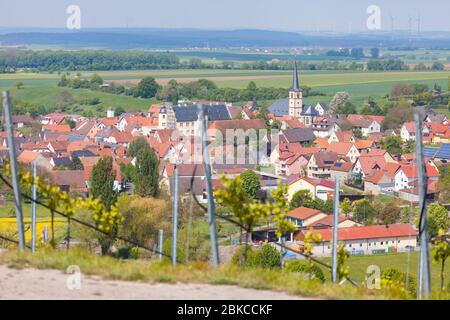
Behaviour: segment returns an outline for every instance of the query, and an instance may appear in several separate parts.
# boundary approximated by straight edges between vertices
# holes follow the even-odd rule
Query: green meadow
[[[312,87],[314,91],[323,92],[326,96],[309,97],[305,99],[305,103],[313,103],[319,101],[329,102],[334,94],[339,91],[346,91],[350,93],[352,102],[359,107],[369,96],[379,98],[387,94],[396,83],[419,83],[428,84],[431,88],[435,83],[446,89],[450,72],[446,71],[433,72],[429,71],[419,72],[409,71],[393,72],[300,71],[300,80],[302,84]],[[114,107],[121,106],[130,111],[146,110],[156,100],[152,99],[139,99],[127,96],[111,94],[83,89],[60,88],[56,85],[61,75],[44,73],[18,73],[16,74],[0,74],[0,90],[10,90],[12,96],[24,101],[45,105],[54,105],[57,101],[59,94],[64,91],[69,92],[75,100],[79,101],[96,97],[100,98],[101,104],[95,108],[105,109],[110,106]],[[165,83],[172,78],[178,81],[192,81],[204,78],[212,80],[220,87],[245,88],[250,81],[254,81],[258,87],[282,87],[287,88],[291,85],[292,75],[290,71],[238,70],[209,70],[142,70],[120,71],[104,71],[98,72],[105,81],[113,81],[131,85],[136,83],[144,77],[149,76],[155,77],[160,83]],[[15,87],[17,82],[22,82],[24,86],[21,90]],[[83,76],[89,77],[94,72],[82,72]]]
[[[360,283],[364,282],[368,274],[366,269],[370,266],[378,266],[382,272],[384,270],[388,268],[394,268],[406,273],[408,273],[414,277],[417,282],[418,278],[418,266],[419,252],[413,252],[411,254],[406,253],[356,256],[350,256],[347,263],[351,277],[355,279]],[[431,274],[432,288],[437,291],[440,285],[440,265],[430,260]],[[447,267],[444,274],[445,284],[449,283],[450,279],[450,269],[447,262]],[[329,278],[331,273],[327,270],[323,270],[325,275]],[[322,259],[324,262],[331,263],[329,259]]]

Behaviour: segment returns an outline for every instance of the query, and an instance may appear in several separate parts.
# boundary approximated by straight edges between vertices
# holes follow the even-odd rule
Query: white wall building
[[[403,252],[414,249],[417,245],[416,237],[418,232],[409,224],[393,224],[389,225],[357,226],[344,228],[339,228],[338,237],[339,242],[344,244],[346,250],[351,254],[367,254],[395,252]],[[327,229],[303,230],[295,236],[295,240],[301,245],[305,237],[309,233],[316,233],[321,235],[322,239],[321,243],[314,246],[313,255],[320,256],[331,256],[332,227]]]

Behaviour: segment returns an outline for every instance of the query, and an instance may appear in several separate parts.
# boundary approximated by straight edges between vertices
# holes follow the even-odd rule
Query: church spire
[[[298,62],[294,61],[294,69],[293,78],[293,82],[292,86],[291,91],[295,91],[296,92],[300,91],[300,87],[298,77],[298,72],[297,63]]]

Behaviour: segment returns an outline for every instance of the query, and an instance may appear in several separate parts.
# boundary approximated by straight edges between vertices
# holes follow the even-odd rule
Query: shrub
[[[264,244],[261,248],[257,250],[254,256],[253,261],[253,266],[255,267],[259,267],[267,269],[272,269],[279,268],[281,265],[281,256],[279,252],[272,245],[268,244]]]
[[[308,275],[309,279],[317,279],[321,281],[321,282],[325,282],[325,277],[321,268],[315,264],[310,263],[306,261],[296,260],[291,260],[293,261],[288,261],[285,266],[285,267],[286,272],[299,273],[300,273]]]
[[[389,288],[404,290],[408,292],[413,296],[416,296],[416,291],[417,283],[414,277],[410,273],[409,278],[409,283],[408,288],[406,282],[406,275],[405,273],[394,268],[388,268],[382,272],[381,279],[381,283],[382,287]]]
[[[253,261],[255,256],[255,252],[250,246],[246,246],[244,245],[239,247],[233,255],[231,260],[232,264],[242,267],[248,267],[253,265]],[[245,261],[245,251],[247,248],[247,258]]]

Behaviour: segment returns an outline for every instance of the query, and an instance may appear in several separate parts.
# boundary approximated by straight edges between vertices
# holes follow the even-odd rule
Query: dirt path
[[[173,299],[188,300],[202,299],[211,300],[217,299],[232,300],[236,299],[247,300],[251,299],[264,300],[295,299],[301,299],[301,297],[291,296],[285,293],[262,290],[248,289],[232,286],[200,284],[150,284],[134,282],[104,280],[94,277],[81,275],[81,281],[75,281],[71,282],[73,288],[79,283],[81,284],[79,289],[70,290],[67,284],[67,278],[75,279],[73,275],[69,275],[57,270],[47,270],[27,269],[19,270],[0,265],[0,299],[121,299],[160,299],[169,300]]]

